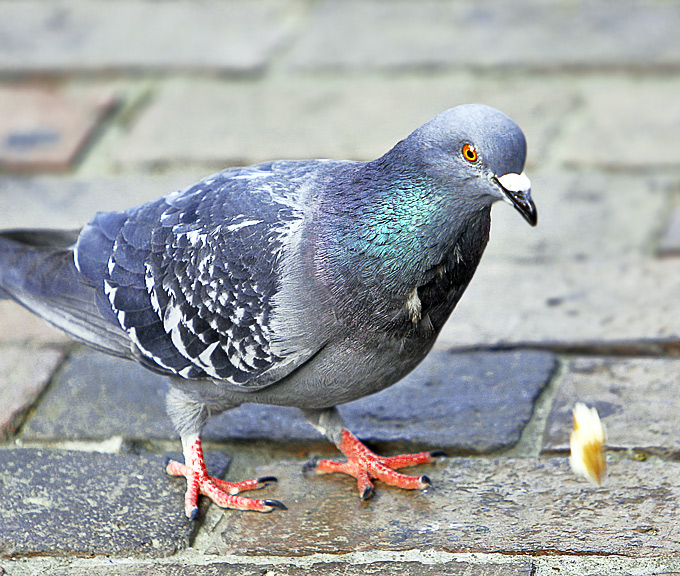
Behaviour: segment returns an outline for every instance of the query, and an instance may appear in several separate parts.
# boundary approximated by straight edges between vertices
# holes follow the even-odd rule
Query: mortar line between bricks
[[[530,419],[521,431],[519,439],[515,445],[503,453],[503,457],[511,457],[522,458],[533,457],[538,458],[541,454],[544,430],[559,387],[559,382],[564,372],[565,363],[563,358],[557,356],[556,360],[557,364],[548,382],[535,400],[533,410]]]
[[[680,571],[680,558],[670,557],[636,558],[612,555],[549,555],[536,556],[518,553],[455,553],[433,550],[423,551],[415,549],[397,552],[381,550],[340,554],[316,554],[302,557],[286,556],[246,556],[230,555],[209,557],[200,552],[190,549],[181,551],[170,557],[153,559],[119,558],[75,558],[38,557],[20,560],[23,570],[17,574],[44,573],[57,568],[82,569],[108,567],[176,565],[189,567],[198,566],[223,566],[233,564],[242,564],[254,566],[280,566],[291,565],[302,568],[308,568],[315,564],[339,563],[357,565],[385,562],[416,562],[427,565],[444,565],[454,562],[466,562],[472,565],[532,563],[534,576],[553,576],[558,569],[561,576],[590,576],[596,573],[626,574],[630,576],[649,576],[660,573]],[[12,569],[7,573],[14,574],[13,561],[0,559],[0,565]]]

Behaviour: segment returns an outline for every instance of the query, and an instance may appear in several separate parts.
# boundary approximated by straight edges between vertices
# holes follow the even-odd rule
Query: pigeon
[[[525,174],[526,139],[517,124],[502,112],[482,104],[467,104],[448,109],[421,126],[378,159],[366,162],[343,160],[283,160],[227,169],[184,189],[124,211],[98,213],[80,231],[13,230],[0,233],[0,296],[12,299],[76,339],[105,353],[132,360],[169,378],[168,413],[181,438],[184,462],[169,460],[166,472],[186,479],[185,515],[195,519],[201,494],[223,508],[264,512],[286,508],[280,501],[242,496],[243,492],[263,488],[277,479],[269,476],[231,483],[208,475],[201,445],[201,432],[209,417],[246,403],[299,407],[308,421],[344,454],[345,461],[319,460],[312,467],[317,474],[340,473],[354,476],[362,500],[374,494],[374,480],[405,489],[424,489],[432,484],[428,476],[409,476],[397,470],[435,460],[438,451],[382,457],[372,451],[347,429],[336,407],[387,388],[411,372],[428,353],[473,276],[489,238],[491,205],[499,199],[509,203],[533,226],[538,221],[529,179]]]

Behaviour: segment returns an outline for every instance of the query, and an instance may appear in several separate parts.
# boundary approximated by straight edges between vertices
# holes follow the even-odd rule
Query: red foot
[[[315,471],[320,474],[339,472],[353,476],[357,479],[360,497],[363,501],[372,495],[374,487],[370,479],[378,479],[389,485],[406,489],[424,489],[432,485],[430,479],[425,475],[417,477],[398,473],[396,469],[432,462],[439,453],[423,452],[415,454],[386,457],[379,456],[371,451],[348,430],[343,429],[339,448],[347,458],[347,462],[339,462],[325,459],[318,462],[315,467]]]
[[[197,500],[200,493],[210,498],[217,505],[223,508],[269,512],[276,508],[287,509],[282,503],[276,500],[265,500],[246,498],[237,496],[240,492],[262,488],[275,481],[275,477],[265,477],[232,483],[208,475],[204,460],[200,437],[190,446],[188,458],[185,454],[188,465],[172,460],[168,462],[166,470],[168,474],[175,476],[184,476],[187,480],[187,490],[185,496],[185,514],[190,519],[194,519],[198,511]]]

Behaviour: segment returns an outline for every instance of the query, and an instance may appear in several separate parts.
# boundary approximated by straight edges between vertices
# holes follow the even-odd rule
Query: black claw
[[[374,492],[374,488],[371,486],[367,486],[360,495],[360,500],[364,501],[372,497],[372,496]]]
[[[271,483],[278,482],[277,478],[273,476],[267,476],[265,477],[261,477],[257,479],[258,484],[268,485]]]
[[[431,457],[435,458],[440,457],[448,457],[449,455],[448,453],[442,450],[434,450],[436,451],[432,451],[429,453]]]
[[[269,499],[263,500],[263,502],[266,506],[269,506],[273,508],[284,510],[288,510],[288,508],[281,502],[277,500]]]
[[[318,463],[318,460],[319,459],[315,458],[304,464],[302,471],[304,475],[305,474],[315,471],[315,469]]]
[[[429,487],[431,487],[433,485],[431,480],[428,476],[424,475],[423,474],[420,478],[420,482],[427,485]]]
[[[194,507],[191,512],[189,516],[188,515],[189,520],[193,521],[196,520],[197,517],[199,512],[199,508],[198,507]]]

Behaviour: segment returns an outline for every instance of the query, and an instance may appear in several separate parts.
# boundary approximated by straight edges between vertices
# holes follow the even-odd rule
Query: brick
[[[131,576],[222,576],[226,574],[230,576],[263,576],[271,574],[277,576],[303,576],[307,574],[323,575],[364,576],[384,576],[388,574],[398,574],[406,576],[532,576],[534,567],[528,562],[518,562],[475,564],[469,562],[457,561],[444,564],[424,564],[416,562],[372,562],[368,564],[355,564],[338,562],[316,563],[303,567],[298,567],[289,564],[259,565],[216,562],[209,565],[156,564],[134,565],[125,565],[125,573]],[[51,572],[52,576],[112,576],[120,574],[120,567],[89,567],[80,569],[71,567],[66,570],[57,569]]]
[[[167,386],[163,378],[132,362],[111,357],[98,352],[87,350],[73,355],[69,359],[24,426],[20,437],[25,440],[66,439],[104,439],[114,436],[142,440],[150,438],[177,438],[169,419],[165,412],[165,397]],[[93,420],[97,422],[96,428],[92,424]]]
[[[281,463],[260,469],[257,473],[268,474],[275,473],[279,479],[274,497],[284,502],[289,508],[284,521],[275,516],[229,515],[229,528],[218,534],[206,550],[207,554],[247,554],[251,556],[301,556],[368,551],[439,550],[454,553],[485,553],[546,555],[567,554],[655,557],[679,554],[680,548],[680,527],[677,522],[678,502],[680,495],[680,464],[673,462],[637,462],[628,460],[612,463],[606,485],[595,490],[572,474],[565,458],[539,459],[476,459],[453,459],[444,465],[418,467],[418,473],[427,473],[434,482],[434,489],[425,492],[400,490],[378,485],[376,497],[363,503],[357,497],[354,478],[335,476],[304,477],[297,462]]]
[[[191,1],[163,3],[125,0],[113,3],[104,1],[62,0],[46,3],[38,1],[13,2],[6,0],[0,3],[0,35],[4,40],[0,53],[0,71],[17,73],[44,72],[57,73],[156,70],[216,70],[233,73],[252,73],[262,68],[287,37],[290,24],[289,11],[278,2],[202,2],[199,10]]]
[[[124,556],[168,556],[189,545],[195,525],[184,516],[183,496],[186,485],[182,478],[171,478],[164,473],[166,455],[101,454],[95,453],[22,449],[2,449],[0,453],[0,556],[23,556],[39,554],[77,556],[103,555]],[[230,459],[212,451],[208,465],[210,473],[221,476],[226,470]],[[201,515],[205,513],[207,502],[201,498]]]
[[[568,362],[561,371],[557,392],[547,422],[543,442],[543,451],[561,451],[569,449],[569,433],[572,427],[571,409],[577,401],[597,408],[607,430],[607,447],[617,450],[639,450],[662,454],[677,454],[680,450],[680,424],[677,417],[679,404],[672,383],[680,381],[680,359],[650,358],[578,358]]]
[[[115,101],[114,95],[111,91],[92,92],[88,94],[70,94],[58,89],[45,86],[0,88],[0,170],[11,171],[63,171],[71,168],[103,118],[113,108]]]
[[[556,156],[569,166],[582,168],[631,169],[651,170],[655,168],[677,166],[677,156],[675,152],[680,146],[680,132],[676,129],[680,122],[680,103],[676,97],[680,83],[673,77],[641,82],[633,78],[611,79],[594,79],[581,82],[582,110],[565,133]]]
[[[596,261],[525,264],[498,262],[482,263],[453,316],[444,327],[437,343],[441,347],[512,346],[521,345],[558,348],[571,350],[578,349],[649,352],[677,348],[679,338],[680,310],[676,304],[676,296],[680,291],[680,276],[672,259],[657,261],[633,257]]]
[[[471,101],[480,101],[500,107],[524,127],[530,142],[531,162],[539,161],[546,153],[560,118],[573,106],[572,93],[546,81],[491,81],[462,75],[424,77],[325,79],[303,77],[234,83],[215,80],[171,80],[161,86],[154,100],[121,140],[115,158],[122,168],[141,168],[177,164],[205,164],[218,167],[282,158],[343,158],[365,160],[379,157],[413,130],[443,110]]]
[[[351,429],[363,440],[444,448],[457,452],[487,452],[513,446],[531,415],[534,400],[551,377],[555,364],[553,355],[543,352],[506,352],[457,355],[442,351],[433,353],[405,380],[379,394],[342,406],[341,411]],[[23,428],[21,436],[23,441],[104,438],[115,436],[136,439],[177,437],[166,414],[164,399],[167,388],[164,379],[131,362],[108,357],[98,352],[83,351],[70,359]],[[280,442],[309,442],[326,445],[326,441],[306,422],[297,409],[256,405],[245,405],[210,420],[203,437],[214,440],[270,440]],[[95,430],[92,426],[93,417],[98,422]]]
[[[620,3],[613,10],[611,2],[583,0],[566,4],[557,4],[540,0],[506,3],[499,0],[478,2],[473,4],[430,1],[410,2],[351,1],[341,2],[326,0],[315,11],[301,39],[297,42],[291,55],[291,67],[304,70],[337,69],[435,69],[447,67],[482,69],[599,70],[603,68],[630,69],[677,68],[680,61],[680,49],[675,41],[675,30],[680,24],[680,15],[672,4],[640,1]]]
[[[0,439],[10,436],[20,424],[24,415],[37,399],[50,380],[52,375],[62,360],[63,352],[53,349],[38,349],[13,346],[1,346],[0,351]]]

